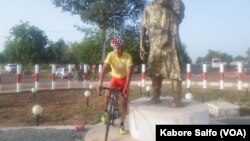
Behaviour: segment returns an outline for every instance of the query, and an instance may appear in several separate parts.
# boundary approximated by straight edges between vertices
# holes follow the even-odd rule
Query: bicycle
[[[108,90],[110,93],[110,95],[108,99],[108,108],[107,112],[108,116],[108,119],[105,124],[106,124],[105,139],[105,141],[107,141],[108,137],[109,129],[110,129],[110,125],[114,126],[115,120],[115,119],[119,117],[119,111],[118,98],[118,94],[121,94],[122,90],[121,88],[109,87],[102,87],[102,90]]]

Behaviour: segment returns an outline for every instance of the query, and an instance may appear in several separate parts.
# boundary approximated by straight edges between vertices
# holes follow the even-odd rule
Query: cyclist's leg
[[[121,115],[120,130],[120,134],[126,134],[125,126],[124,125],[127,112],[127,109],[128,97],[126,97],[122,96],[122,108]]]
[[[104,101],[104,113],[101,118],[102,122],[107,122],[108,118],[107,120],[108,116],[108,112],[107,114],[108,110],[108,103],[110,98],[110,94],[108,90],[105,92]]]
[[[104,103],[104,112],[105,110],[103,117],[102,115],[102,119],[100,119],[104,122],[108,121],[107,120],[108,113],[107,115],[109,101],[110,97],[110,92],[108,90],[105,92]],[[112,77],[109,83],[109,86],[112,87],[116,87],[117,85],[116,78]]]
[[[117,78],[113,77],[111,79],[109,84],[109,86],[114,88],[118,88],[120,86],[118,85],[119,83],[117,82]],[[118,98],[118,97],[115,97]],[[117,96],[117,95],[116,96]]]
[[[104,107],[105,105],[105,110],[106,112],[108,108],[108,104],[110,96],[110,92],[108,90],[105,92],[104,105],[105,103]],[[116,78],[112,77],[109,83],[109,86],[112,87],[118,87],[116,86],[120,87],[117,85]]]
[[[107,111],[108,107],[108,103],[110,98],[110,92],[107,90],[106,89],[104,100],[104,104],[105,108],[104,106],[105,109],[103,110]]]
[[[128,97],[122,97],[122,105],[121,118],[121,124],[124,124],[127,112],[127,109]]]
[[[121,115],[120,130],[120,134],[125,134],[126,132],[125,127],[124,129],[124,125],[127,113],[127,108],[128,100],[129,92],[127,92],[127,96],[125,97],[123,93],[122,96],[122,106]],[[118,80],[119,88],[120,86],[123,90],[125,88],[126,82],[126,78],[122,78],[124,79],[120,79]]]
[[[120,130],[120,134],[125,134],[126,132],[125,127],[124,129],[124,124],[127,112],[127,105],[128,95],[127,97],[123,97],[123,93],[122,95],[122,108],[121,115]],[[118,78],[114,78],[114,76],[111,80],[110,85],[112,87],[120,88],[124,89],[125,87],[126,82],[126,78],[121,78],[123,79]]]

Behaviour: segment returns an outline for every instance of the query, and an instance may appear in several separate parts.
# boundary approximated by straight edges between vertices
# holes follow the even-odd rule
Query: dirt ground
[[[96,90],[92,90],[92,95],[87,99],[84,94],[85,90],[83,89],[66,89],[64,90],[53,90],[39,91],[35,93],[30,92],[12,93],[0,94],[0,127],[28,126],[36,126],[37,123],[36,116],[33,115],[32,110],[33,106],[38,104],[43,107],[43,111],[40,117],[39,124],[41,126],[69,125],[84,124],[95,124],[100,122],[100,117],[103,111],[103,96],[99,96],[96,94]],[[196,99],[202,102],[214,99],[226,99],[231,102],[237,104],[241,106],[243,110],[243,115],[250,115],[250,96],[248,93],[235,91],[215,91],[193,90],[194,95]],[[144,90],[140,90],[140,87],[132,86],[131,91],[130,100],[143,96],[147,96],[149,94]],[[162,91],[166,94],[165,96],[171,95],[171,88],[167,88]],[[184,94],[188,91],[184,89],[182,94]]]
[[[102,100],[102,96],[97,96],[94,93],[89,99],[89,108],[87,105],[87,99],[84,95],[84,89],[77,89],[73,90],[58,90],[54,91],[50,90],[46,91],[40,91],[35,93],[27,92],[18,93],[0,94],[0,126],[4,127],[7,126],[29,126],[36,125],[36,116],[33,115],[32,110],[33,106],[38,104],[43,107],[43,111],[40,117],[39,125],[72,125],[86,122],[87,123],[91,123],[95,117],[91,115],[97,111],[101,108]],[[83,116],[84,114],[88,114],[88,118],[84,119]]]
[[[32,126],[37,124],[36,116],[32,112],[32,107],[38,104],[43,107],[43,111],[39,119],[39,125],[44,126],[64,125],[87,124],[94,124],[100,122],[100,117],[103,111],[103,100],[104,96],[98,96],[95,89],[91,90],[92,95],[87,99],[84,94],[85,90],[83,89],[67,89],[63,90],[47,90],[39,91],[34,93],[30,92],[12,93],[0,94],[0,127],[26,126]],[[133,89],[133,93],[139,93],[139,88]]]

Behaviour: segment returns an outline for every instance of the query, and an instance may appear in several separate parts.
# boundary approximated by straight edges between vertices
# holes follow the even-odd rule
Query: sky
[[[3,49],[3,45],[6,40],[6,38],[9,34],[10,30],[13,26],[21,24],[21,21],[25,22],[29,22],[29,26],[35,26],[44,31],[50,40],[56,41],[63,38],[66,42],[76,42],[74,41],[80,42],[84,35],[74,27],[74,25],[83,26],[81,19],[80,21],[80,16],[76,15],[72,15],[68,12],[62,12],[61,8],[57,8],[52,4],[51,0],[0,0],[0,51],[4,50]]]
[[[180,25],[180,35],[181,41],[186,47],[186,51],[194,63],[198,56],[204,57],[208,52],[208,50],[218,51],[222,53],[226,53],[234,57],[240,55],[246,57],[246,52],[249,47],[250,49],[250,0],[183,0],[185,7],[185,16],[182,23]],[[3,45],[12,27],[21,23],[20,21],[29,22],[30,25],[35,26],[44,31],[50,40],[55,41],[59,39],[63,39],[67,42],[80,42],[85,35],[79,31],[77,31],[74,25],[82,26],[83,24],[78,15],[72,15],[67,12],[62,12],[61,8],[56,8],[51,2],[51,0],[0,0],[0,51],[3,51]]]

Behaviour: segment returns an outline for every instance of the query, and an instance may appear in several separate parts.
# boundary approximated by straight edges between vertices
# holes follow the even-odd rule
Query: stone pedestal
[[[157,104],[154,104],[150,103],[150,98],[148,97],[143,97],[145,98],[140,98],[130,102],[129,107],[129,127],[130,135],[135,139],[139,141],[155,141],[155,128],[157,124],[165,124],[163,125],[172,124],[170,125],[177,124],[209,124],[209,119],[208,106],[205,104],[200,103],[192,100],[182,100],[184,104],[184,106],[180,108],[171,108],[168,106],[171,102],[172,101],[172,97],[161,97],[161,102]]]
[[[239,107],[240,106],[224,101],[216,100],[214,101],[206,102],[206,106],[207,105],[209,110],[209,114],[214,117],[218,117],[223,118],[228,117],[226,118],[234,117],[238,117],[240,116]]]

